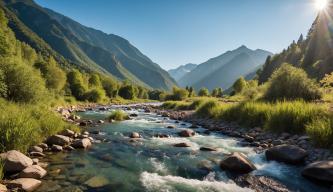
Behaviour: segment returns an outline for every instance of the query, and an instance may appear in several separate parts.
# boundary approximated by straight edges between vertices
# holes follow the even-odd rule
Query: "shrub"
[[[312,139],[316,144],[317,146],[324,147],[332,147],[333,141],[333,124],[332,117],[328,117],[324,118],[317,118],[315,119],[311,122],[306,125],[306,132]]]
[[[129,118],[128,114],[121,110],[116,110],[112,112],[111,113],[108,117],[107,119],[110,121],[112,120],[119,121],[128,120]]]
[[[193,101],[188,107],[189,110],[195,110],[202,106],[206,101],[207,103],[207,100],[205,99],[197,99]]]
[[[133,85],[126,85],[122,86],[119,90],[118,93],[119,96],[125,99],[131,100],[135,98],[137,94],[136,90]]]
[[[186,89],[176,88],[178,87],[173,87],[173,91],[172,94],[168,95],[167,94],[165,100],[170,100],[179,101],[183,100],[187,98],[189,94],[187,90]]]
[[[117,83],[113,80],[109,78],[107,78],[102,81],[103,90],[104,89],[107,96],[111,98],[113,98],[117,96],[118,92],[118,87]]]
[[[157,100],[162,101],[160,100],[165,99],[160,96],[163,94],[164,94],[164,92],[160,90],[152,90],[148,92],[149,98],[149,99],[153,100]]]
[[[309,79],[305,71],[299,68],[294,67],[288,64],[283,64],[278,70],[274,72],[268,82],[268,88],[264,96],[266,100],[274,101],[279,100],[290,100],[303,99],[307,101],[313,100],[320,99],[322,95],[318,87],[313,80]]]
[[[209,96],[209,90],[206,88],[201,88],[198,93],[198,96],[205,97],[205,96]]]
[[[214,97],[222,97],[223,95],[223,89],[221,88],[215,88],[214,90],[213,88],[211,95]]]
[[[242,93],[244,89],[245,89],[247,84],[245,79],[242,77],[241,77],[235,81],[232,87],[235,94]]]
[[[70,72],[69,72],[67,76],[67,81],[68,79],[69,86],[71,93],[76,99],[80,100],[84,100],[86,98],[84,97],[87,89],[84,83],[82,75],[79,71],[75,70],[74,70]]]
[[[103,101],[103,100],[105,97],[105,91],[102,89],[99,88],[95,88],[89,91],[85,94],[85,98],[90,102],[93,102],[97,103]]]
[[[200,117],[204,117],[213,118],[217,117],[220,113],[222,109],[221,105],[216,101],[212,100],[210,101],[208,101],[198,108],[196,112],[196,115]]]

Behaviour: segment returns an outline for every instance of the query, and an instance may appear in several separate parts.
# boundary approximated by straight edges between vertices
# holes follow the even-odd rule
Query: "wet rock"
[[[4,185],[0,184],[0,192],[7,192],[7,187]]]
[[[70,143],[70,138],[66,136],[60,135],[52,135],[54,136],[50,136],[47,140],[46,143],[51,146],[53,145],[57,145],[62,146],[69,145]]]
[[[139,133],[135,132],[133,132],[130,134],[130,138],[140,138],[141,137]]]
[[[69,119],[73,120],[73,121],[82,119],[79,117],[81,116],[74,115],[70,115]]]
[[[38,192],[70,192],[64,189],[61,188],[63,187],[59,185],[57,181],[43,181],[42,185],[38,188]]]
[[[154,137],[163,138],[169,138],[170,136],[166,134],[164,134],[158,133],[160,134],[155,134]]]
[[[62,135],[73,138],[75,136],[75,132],[69,129],[66,129],[64,130],[59,134]]]
[[[83,121],[79,123],[79,126],[87,126],[89,124],[87,122]]]
[[[100,188],[105,186],[109,184],[109,180],[103,176],[95,176],[91,178],[84,183],[86,185],[91,188]]]
[[[250,188],[257,192],[289,192],[288,188],[286,186],[279,182],[271,178],[264,176],[259,176],[248,174],[244,175],[241,175],[235,179],[235,181],[239,186],[244,187]]]
[[[326,182],[332,184],[333,184],[333,161],[317,161],[319,162],[315,162],[308,165],[302,170],[302,175],[307,178],[315,181],[319,181]]]
[[[45,157],[45,154],[44,154],[40,152],[30,152],[29,155],[33,157]]]
[[[238,173],[248,173],[256,169],[256,168],[244,154],[236,152],[226,156],[221,162],[220,165],[221,169],[230,171]]]
[[[74,141],[75,142],[71,145],[75,148],[81,148],[86,149],[90,147],[91,147],[92,144],[91,143],[90,139],[86,138],[83,139]]]
[[[187,143],[178,143],[173,145],[175,146],[173,147],[189,147],[191,146]]]
[[[29,148],[29,152],[38,152],[42,153],[43,152],[43,148],[42,148],[38,146],[33,146]]]
[[[12,150],[5,153],[0,154],[0,158],[4,161],[4,171],[7,172],[19,172],[26,168],[27,167],[32,165],[33,163],[32,159],[28,157],[20,152],[15,150]]]
[[[33,165],[37,165],[39,163],[39,159],[37,158],[33,158],[32,161],[33,161]]]
[[[182,137],[191,137],[195,135],[195,132],[191,130],[184,130],[178,133],[178,135]]]
[[[173,129],[177,128],[173,125],[170,125],[166,127],[169,129]]]
[[[63,151],[63,147],[58,145],[52,145],[51,150],[54,152],[58,152]]]
[[[47,168],[49,164],[46,162],[39,162],[36,164],[45,169]]]
[[[75,148],[71,146],[65,146],[63,149],[67,151],[71,151],[75,150]]]
[[[254,137],[248,135],[244,135],[246,136],[243,136],[244,140],[248,142],[254,142]]]
[[[138,114],[133,113],[133,114],[128,115],[131,117],[138,117]]]
[[[297,146],[293,145],[288,145],[284,144],[286,145],[279,145],[271,148],[267,150],[266,151],[265,153],[267,160],[273,160],[290,164],[296,164],[304,162],[304,159],[307,157],[308,153],[303,149]]]
[[[40,143],[42,144],[37,145],[44,150],[48,149],[48,145],[45,143]]]
[[[200,150],[203,151],[218,151],[214,148],[208,147],[200,147]]]
[[[41,167],[37,165],[34,165],[30,166],[21,171],[18,176],[20,178],[30,178],[39,179],[43,178],[46,174],[47,173],[46,170],[45,170]]]
[[[104,124],[105,122],[102,120],[98,120],[99,125],[100,124]]]
[[[26,191],[27,192],[31,192],[35,190],[40,186],[42,182],[38,180],[30,178],[18,178],[20,179],[16,179],[8,183],[7,186],[9,189],[13,189],[18,188],[20,190]]]
[[[281,140],[276,140],[272,141],[272,144],[275,145],[279,145],[283,144],[283,141]]]
[[[188,128],[190,128],[195,129],[200,127],[195,124],[193,124]]]
[[[212,171],[213,167],[213,163],[211,161],[205,160],[203,160],[199,162],[197,166],[198,166],[199,169],[202,169],[208,171]]]

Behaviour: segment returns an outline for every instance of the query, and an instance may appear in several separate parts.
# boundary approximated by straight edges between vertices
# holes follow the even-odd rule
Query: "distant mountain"
[[[225,89],[229,88],[235,80],[241,76],[245,76],[252,72],[259,66],[263,64],[268,56],[273,54],[269,52],[261,49],[251,50],[244,45],[232,51],[229,51],[221,55],[211,59],[203,63],[198,65],[195,69],[183,76],[178,82],[182,87],[188,86],[192,86],[196,89],[200,89],[201,87],[205,87],[211,90],[217,87],[221,87]]]
[[[168,70],[168,72],[171,76],[172,77],[177,81],[183,77],[185,75],[190,72],[198,66],[195,64],[190,63],[188,64],[179,66],[178,68],[174,69]]]
[[[277,54],[267,60],[259,76],[259,82],[263,83],[267,81],[274,71],[280,67],[284,63],[289,63],[296,67],[302,68],[308,73],[310,77],[317,79],[323,78],[327,73],[331,73],[333,70],[333,46],[333,33],[332,28],[333,6],[330,2],[330,6],[325,11],[321,11],[313,23],[310,29],[306,38],[301,35],[297,42],[294,41],[288,48],[284,50],[279,54]]]
[[[77,22],[67,17],[48,9],[41,7],[31,0],[4,0],[2,4],[6,10],[6,14],[11,16],[10,26],[19,40],[27,43],[37,50],[46,49],[53,49],[55,52],[51,54],[58,55],[58,61],[61,56],[74,66],[88,70],[97,71],[111,75],[121,80],[127,79],[138,84],[153,88],[164,89],[169,89],[177,83],[157,64],[153,62],[125,39],[121,37],[111,34],[107,34],[89,27],[84,26]]]

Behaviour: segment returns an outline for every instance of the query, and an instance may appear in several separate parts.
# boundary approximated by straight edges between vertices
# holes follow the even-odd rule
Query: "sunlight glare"
[[[328,4],[328,0],[315,0],[315,5],[318,10],[322,10],[326,8]]]

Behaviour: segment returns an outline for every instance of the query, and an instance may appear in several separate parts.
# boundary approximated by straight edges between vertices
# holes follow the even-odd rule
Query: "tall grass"
[[[121,121],[129,119],[129,118],[128,114],[121,110],[116,110],[112,112],[111,113],[107,118],[109,121],[113,120],[117,121]]]
[[[201,105],[196,111],[196,115],[199,117],[206,118],[217,118],[217,117],[231,106],[231,104],[222,104],[215,100],[210,100]]]
[[[318,118],[306,125],[306,131],[307,133],[313,140],[318,146],[325,147],[333,147],[333,121],[332,117],[328,118],[328,117],[324,118]]]
[[[19,150],[23,152],[27,150],[29,146],[42,142],[46,137],[56,133],[64,129],[68,128],[78,130],[78,127],[65,123],[57,114],[46,107],[37,106],[33,105],[21,105],[8,102],[0,100],[0,107],[1,111],[0,116],[0,151],[5,151],[14,149]]]
[[[0,181],[3,179],[4,175],[4,162],[0,157]]]

